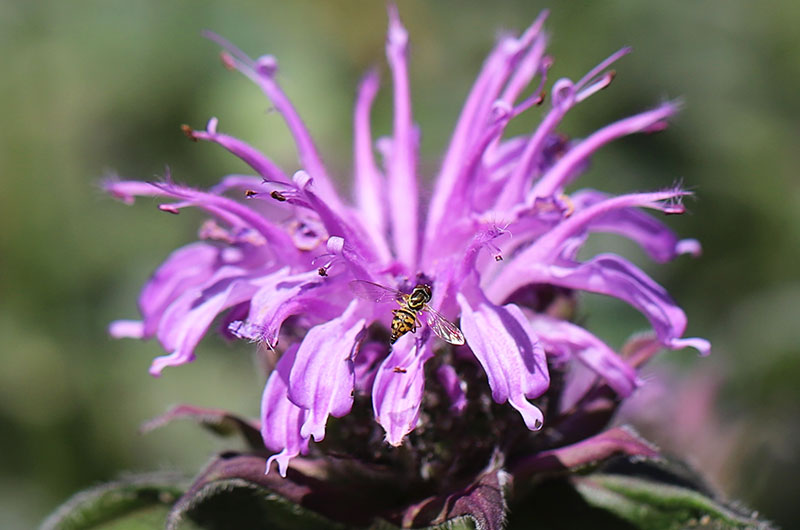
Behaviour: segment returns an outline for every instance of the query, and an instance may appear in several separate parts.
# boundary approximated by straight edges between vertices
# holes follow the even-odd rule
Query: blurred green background
[[[246,344],[227,344],[215,337],[203,341],[195,364],[167,371],[158,381],[146,374],[151,358],[161,353],[155,342],[113,341],[105,334],[109,320],[137,317],[135,302],[143,281],[171,250],[194,239],[201,215],[189,211],[177,217],[158,212],[150,199],[129,208],[103,195],[97,182],[110,171],[131,178],[153,179],[168,165],[176,179],[202,187],[245,167],[214,145],[189,143],[180,131],[182,122],[201,128],[210,116],[220,117],[220,130],[245,138],[291,170],[297,169],[294,151],[280,119],[253,84],[220,66],[216,46],[200,37],[201,29],[213,29],[253,55],[272,53],[280,60],[280,79],[311,128],[329,166],[346,182],[350,167],[351,108],[357,79],[370,66],[380,63],[387,86],[383,49],[386,20],[383,2],[147,1],[30,2],[6,0],[0,3],[0,375],[0,528],[29,528],[73,492],[130,471],[173,469],[195,471],[222,443],[183,423],[141,437],[137,425],[175,403],[185,402],[256,415],[263,381]],[[669,98],[682,97],[685,109],[665,134],[625,139],[602,151],[582,184],[614,192],[663,187],[680,178],[697,193],[688,215],[668,220],[684,237],[699,237],[706,252],[700,261],[684,257],[663,267],[648,264],[639,250],[614,238],[597,239],[595,248],[618,250],[641,264],[669,289],[690,316],[689,334],[710,338],[714,355],[702,360],[689,351],[662,355],[676,383],[656,398],[642,428],[666,447],[680,452],[707,474],[728,497],[741,500],[788,528],[800,526],[800,506],[797,502],[800,376],[800,178],[800,89],[800,3],[789,0],[758,4],[742,0],[707,2],[508,2],[496,3],[400,1],[401,15],[410,32],[415,117],[422,129],[422,170],[433,175],[469,86],[500,29],[522,30],[544,6],[553,9],[547,26],[556,63],[551,76],[577,78],[612,51],[629,44],[635,51],[616,66],[619,75],[611,87],[578,107],[563,126],[566,133],[581,136],[603,124]],[[584,311],[589,327],[615,345],[646,322],[621,304],[588,296]],[[379,135],[390,131],[390,91],[384,90],[377,103],[374,128]],[[529,131],[540,115],[535,109],[513,131]]]

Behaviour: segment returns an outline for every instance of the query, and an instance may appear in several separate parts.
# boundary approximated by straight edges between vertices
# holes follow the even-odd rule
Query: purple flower
[[[434,384],[453,418],[466,413],[470,403],[489,395],[497,404],[510,403],[530,431],[538,430],[550,420],[537,400],[551,389],[551,373],[572,365],[625,397],[639,384],[633,359],[625,358],[563,313],[577,290],[615,296],[639,310],[650,321],[659,345],[673,350],[689,346],[707,354],[710,344],[701,338],[683,338],[687,317],[663,288],[632,263],[615,254],[601,254],[581,262],[576,255],[591,232],[612,232],[634,240],[658,263],[701,250],[695,240],[679,240],[670,229],[641,209],[673,214],[684,212],[680,199],[689,193],[675,186],[660,191],[613,196],[592,190],[568,191],[601,146],[626,135],[661,131],[678,108],[673,101],[622,119],[580,139],[568,139],[556,130],[565,113],[613,81],[610,65],[630,51],[626,48],[612,54],[576,82],[563,78],[553,83],[542,121],[531,133],[509,138],[504,129],[515,116],[544,103],[550,57],[545,53],[544,13],[518,37],[503,36],[484,63],[459,118],[435,181],[429,205],[422,204],[417,166],[419,136],[412,114],[407,64],[408,34],[391,6],[386,52],[393,79],[394,119],[391,137],[373,142],[369,114],[380,83],[374,71],[367,74],[359,86],[354,115],[354,201],[341,197],[303,122],[279,84],[277,62],[270,55],[254,60],[216,35],[209,36],[224,48],[223,61],[256,82],[284,119],[296,143],[300,169],[288,173],[247,143],[219,132],[213,117],[204,130],[183,129],[191,139],[217,143],[251,166],[253,175],[228,175],[206,192],[174,182],[168,174],[163,182],[108,180],[106,190],[128,203],[136,196],[157,196],[170,200],[158,207],[173,214],[190,205],[206,211],[211,218],[200,228],[200,241],[176,250],[151,277],[139,298],[141,321],[117,321],[110,327],[114,337],[157,338],[168,354],[155,359],[149,371],[157,377],[165,367],[193,361],[195,347],[220,315],[224,333],[265,344],[282,354],[265,387],[260,424],[264,443],[285,477],[291,459],[306,453],[326,436],[329,416],[345,417],[359,400],[368,401],[389,445],[398,446],[421,422],[426,387]],[[370,282],[401,293],[399,306],[357,296],[352,282]],[[431,323],[432,309],[461,329],[465,345],[447,345]],[[416,332],[404,333],[390,348],[388,330],[397,308],[411,315]],[[407,297],[423,283],[431,286],[432,300],[419,312]]]

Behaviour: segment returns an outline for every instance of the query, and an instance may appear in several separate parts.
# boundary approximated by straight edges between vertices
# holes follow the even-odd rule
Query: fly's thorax
[[[432,295],[431,287],[425,284],[417,284],[414,288],[408,299],[408,307],[415,311],[420,311],[423,309],[424,305],[431,301]]]

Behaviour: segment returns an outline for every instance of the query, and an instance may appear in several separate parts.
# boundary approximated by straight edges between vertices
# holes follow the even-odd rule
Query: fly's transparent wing
[[[404,302],[408,296],[397,290],[372,282],[364,280],[352,280],[349,285],[354,294],[363,299],[378,303],[384,303],[394,301]]]
[[[426,306],[420,314],[433,332],[443,340],[451,344],[458,345],[464,345],[465,339],[459,328],[431,307]]]

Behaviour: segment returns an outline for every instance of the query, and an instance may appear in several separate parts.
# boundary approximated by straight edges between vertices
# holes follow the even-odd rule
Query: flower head
[[[682,212],[681,198],[689,194],[679,187],[618,196],[570,187],[602,146],[625,135],[661,131],[678,108],[672,101],[615,122],[578,140],[565,137],[557,128],[567,112],[612,82],[609,66],[630,51],[623,47],[576,81],[559,78],[545,95],[551,59],[546,53],[545,12],[518,37],[503,36],[487,58],[467,98],[435,180],[429,204],[420,202],[422,179],[417,170],[419,136],[412,113],[407,62],[408,34],[391,6],[386,51],[392,79],[394,118],[391,136],[378,142],[379,161],[370,126],[370,110],[380,84],[377,74],[370,71],[359,85],[354,114],[354,199],[341,197],[299,114],[279,85],[277,61],[271,56],[252,59],[217,35],[208,36],[223,47],[223,62],[256,82],[283,118],[296,143],[300,167],[288,172],[245,142],[220,132],[214,117],[202,131],[183,126],[189,138],[218,144],[249,165],[253,175],[229,175],[206,191],[165,179],[159,182],[108,180],[106,190],[129,203],[136,195],[167,198],[159,208],[173,214],[190,205],[209,213],[196,242],[176,250],[155,272],[140,296],[141,321],[116,321],[110,328],[115,337],[157,338],[168,354],[153,360],[151,374],[194,360],[194,348],[219,316],[226,334],[263,343],[281,355],[264,388],[260,426],[264,444],[284,477],[292,459],[308,452],[328,435],[329,418],[353,414],[339,423],[348,436],[364,435],[365,445],[374,441],[373,424],[363,411],[370,409],[390,446],[400,446],[416,428],[414,449],[434,451],[430,438],[480,425],[491,435],[480,447],[485,457],[501,445],[509,456],[537,447],[528,433],[549,425],[564,427],[561,440],[577,441],[565,419],[568,404],[559,397],[569,389],[578,405],[603,387],[624,398],[637,387],[636,365],[659,347],[675,349],[691,346],[706,354],[710,345],[703,339],[683,338],[687,318],[664,289],[630,261],[610,253],[579,260],[578,251],[592,232],[613,232],[633,240],[660,263],[684,253],[699,254],[698,242],[681,239],[643,208],[670,214]],[[651,323],[655,337],[622,355],[569,318],[576,291],[606,294],[637,308]],[[509,138],[504,131],[512,119],[536,106],[544,107],[542,122],[528,134]],[[421,285],[429,285],[431,300],[414,300]],[[510,415],[491,403],[508,404],[519,413]],[[359,294],[358,284],[387,294]]]

